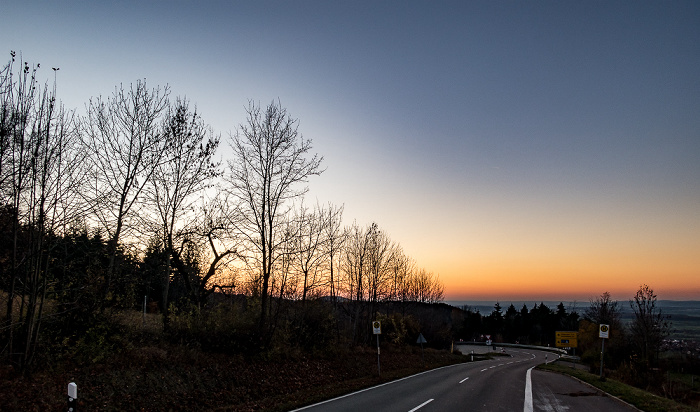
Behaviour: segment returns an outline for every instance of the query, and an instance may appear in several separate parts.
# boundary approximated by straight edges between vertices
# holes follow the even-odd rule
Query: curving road
[[[565,411],[569,412],[599,410],[615,412],[636,410],[573,379],[562,375],[532,370],[537,365],[556,358],[554,354],[541,351],[524,349],[509,349],[506,356],[487,361],[465,363],[436,369],[295,410],[316,412],[325,411],[348,411],[361,412],[380,411],[413,412],[462,411],[522,411],[526,412],[541,411]]]

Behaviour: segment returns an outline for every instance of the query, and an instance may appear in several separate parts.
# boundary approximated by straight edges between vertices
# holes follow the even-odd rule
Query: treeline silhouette
[[[64,107],[56,93],[57,68],[53,68],[53,84],[39,80],[40,64],[32,65],[13,51],[7,64],[0,69],[0,289],[0,356],[21,371],[42,363],[57,350],[102,351],[118,328],[117,315],[120,311],[148,309],[150,317],[158,316],[165,332],[178,341],[193,340],[221,349],[226,345],[253,351],[286,344],[309,347],[337,342],[353,344],[369,341],[368,326],[382,303],[434,303],[443,300],[444,288],[437,275],[421,268],[376,224],[345,224],[342,205],[308,205],[303,201],[311,178],[323,173],[322,157],[312,153],[312,143],[298,132],[298,123],[277,100],[264,108],[250,100],[245,121],[227,138],[231,158],[217,160],[221,138],[206,124],[196,107],[184,98],[172,98],[169,87],[149,87],[144,80],[117,86],[111,95],[89,99],[82,114]]]
[[[512,303],[504,310],[497,301],[492,312],[487,315],[483,315],[477,310],[473,310],[469,305],[461,307],[464,312],[464,320],[461,326],[454,333],[461,339],[468,341],[484,341],[489,337],[493,342],[517,343],[555,347],[555,331],[578,331],[580,317],[577,311],[573,309],[568,311],[563,303],[559,303],[555,309],[551,309],[543,303],[535,304],[529,310],[525,304],[520,308],[516,308]]]

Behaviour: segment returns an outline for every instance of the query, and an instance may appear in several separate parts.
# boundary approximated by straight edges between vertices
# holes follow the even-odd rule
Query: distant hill
[[[530,311],[535,304],[539,306],[542,302],[551,309],[555,309],[559,303],[563,303],[569,312],[574,311],[581,313],[589,306],[589,301],[513,301],[505,300],[503,301],[498,301],[504,312],[512,303],[517,310],[520,310],[525,304]],[[460,308],[467,304],[473,311],[477,310],[483,315],[488,315],[493,311],[496,301],[445,301],[446,304]]]
[[[671,322],[671,339],[679,339],[700,341],[700,301],[696,300],[687,301],[659,300],[658,305],[664,315],[668,317]],[[585,301],[498,301],[504,312],[511,303],[519,310],[525,305],[530,311],[536,303],[539,307],[541,303],[554,310],[560,302],[564,304],[568,311],[576,310],[581,316],[590,303]],[[445,303],[460,308],[467,304],[474,311],[478,311],[484,316],[488,315],[493,311],[496,301],[446,301]],[[623,322],[627,323],[631,321],[633,313],[628,300],[619,301]]]

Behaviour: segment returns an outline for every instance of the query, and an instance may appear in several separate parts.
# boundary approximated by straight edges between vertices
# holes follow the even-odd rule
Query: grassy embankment
[[[698,411],[700,409],[679,403],[673,400],[658,396],[638,388],[623,383],[613,379],[607,378],[604,380],[600,380],[599,375],[593,374],[585,370],[577,368],[573,370],[568,364],[555,362],[545,365],[539,365],[539,369],[551,371],[571,376],[591,385],[634,406],[643,411],[650,412],[687,412]]]
[[[0,404],[3,410],[32,411],[65,411],[67,383],[74,382],[78,385],[79,410],[104,411],[222,410],[227,411],[283,411],[441,366],[468,361],[469,357],[446,350],[425,349],[423,362],[420,347],[381,344],[381,377],[378,373],[376,346],[338,347],[312,354],[285,348],[253,355],[207,352],[195,345],[179,344],[164,337],[156,316],[148,316],[144,326],[140,317],[133,314],[123,321],[119,334],[110,335],[101,346],[111,348],[98,357],[73,356],[65,353],[45,364],[26,377],[16,376],[11,369],[0,370]]]

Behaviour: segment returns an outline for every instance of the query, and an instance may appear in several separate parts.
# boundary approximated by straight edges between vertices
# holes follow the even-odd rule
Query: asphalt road
[[[541,351],[522,349],[509,349],[506,356],[491,360],[454,365],[425,372],[296,410],[310,412],[337,411],[370,412],[374,411],[405,412],[470,411],[522,411],[526,412],[543,411],[549,412],[560,411],[574,412],[607,411],[614,412],[635,410],[571,378],[557,374],[533,370],[536,365],[555,359],[556,355]]]

